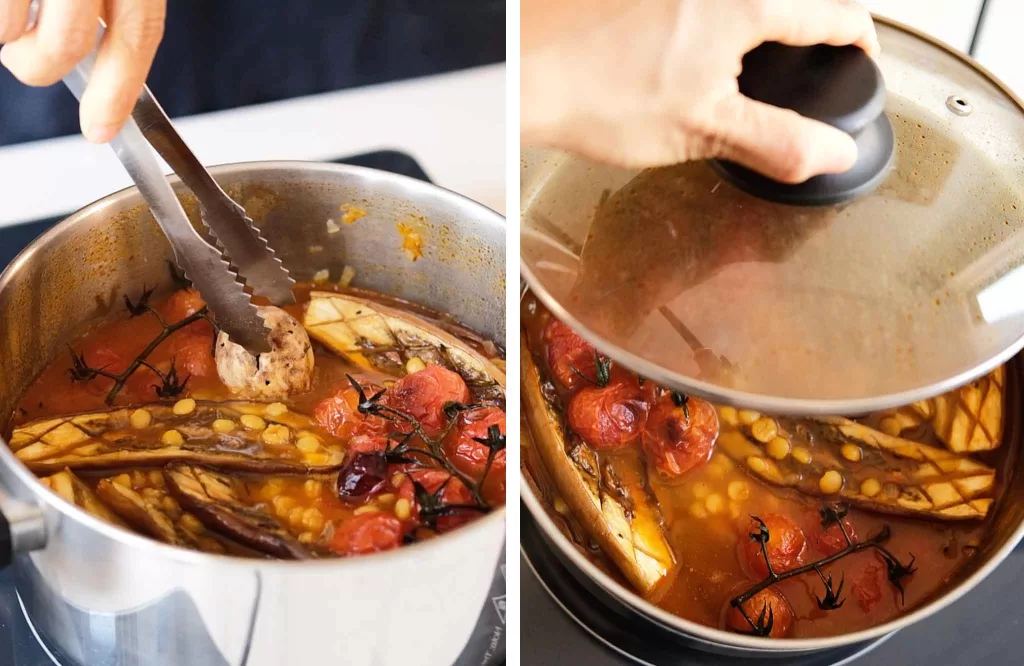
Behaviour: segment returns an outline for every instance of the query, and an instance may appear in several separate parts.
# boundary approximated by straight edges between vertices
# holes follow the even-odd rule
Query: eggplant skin
[[[128,525],[98,497],[96,493],[69,469],[65,469],[50,476],[41,478],[40,482],[66,501],[107,522],[120,527],[128,529]]]
[[[260,473],[321,473],[340,469],[343,457],[343,442],[322,430],[310,417],[293,411],[279,413],[263,403],[240,401],[219,402],[197,401],[193,412],[181,415],[173,413],[174,403],[151,404],[139,409],[119,409],[64,416],[36,421],[17,428],[10,439],[10,445],[16,456],[33,472],[44,474],[65,469],[120,469],[146,466],[157,467],[173,462],[194,462],[237,471]],[[277,435],[287,431],[287,440],[268,443],[263,429],[246,429],[241,423],[246,416],[260,418],[265,425],[277,425]],[[314,433],[321,445],[316,451],[300,451],[295,445],[300,433]],[[141,411],[148,413],[148,424],[142,427],[133,426],[133,415]],[[226,433],[215,431],[213,425],[216,420],[231,421],[233,429]],[[181,444],[167,444],[164,436],[173,429],[181,436]]]
[[[139,490],[119,482],[114,478],[103,478],[97,484],[96,493],[107,505],[127,523],[140,532],[167,544],[194,549],[210,553],[224,553],[226,549],[223,544],[207,536],[197,534],[185,528],[182,520],[185,514],[175,502],[170,502],[171,507],[167,507],[169,497],[166,490],[152,487]]]
[[[540,372],[531,354],[525,333],[521,337],[522,402],[524,415],[534,443],[557,490],[575,517],[634,587],[647,595],[675,570],[675,558],[667,539],[659,507],[642,483],[638,482],[646,472],[636,468],[636,460],[612,456],[603,461],[577,437],[568,432],[555,405],[545,398]],[[621,484],[620,479],[630,479],[629,483]]]
[[[314,553],[291,535],[275,518],[246,503],[242,495],[244,491],[239,481],[228,476],[200,466],[184,464],[171,464],[164,469],[170,491],[181,505],[192,513],[208,528],[257,551],[283,559],[309,559]]]

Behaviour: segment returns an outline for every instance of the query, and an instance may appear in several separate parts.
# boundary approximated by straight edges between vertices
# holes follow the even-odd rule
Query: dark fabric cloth
[[[166,33],[147,83],[172,117],[200,113],[501,62],[505,57],[505,0],[169,0]],[[37,90],[22,85],[6,70],[0,67],[0,146],[70,134],[78,131],[77,103],[62,84]]]

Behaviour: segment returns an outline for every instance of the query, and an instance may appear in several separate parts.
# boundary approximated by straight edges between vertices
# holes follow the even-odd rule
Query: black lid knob
[[[738,81],[740,92],[751,99],[793,110],[806,117],[822,121],[851,135],[858,146],[858,159],[852,168],[844,173],[815,176],[800,184],[781,183],[732,162],[716,161],[712,164],[728,180],[741,189],[764,199],[795,205],[828,205],[855,198],[872,190],[884,179],[893,160],[895,142],[892,128],[884,113],[885,87],[881,73],[874,61],[861,49],[855,46],[836,47],[825,45],[794,47],[770,42],[761,45],[746,54]]]

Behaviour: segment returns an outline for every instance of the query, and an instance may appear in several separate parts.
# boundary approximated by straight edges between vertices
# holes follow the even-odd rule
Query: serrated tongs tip
[[[253,354],[269,352],[269,330],[246,289],[247,284],[254,293],[278,304],[294,302],[292,287],[296,284],[245,211],[222,190],[180,137],[148,88],[144,88],[129,119],[110,145],[138,187],[173,249],[177,263],[205,301],[218,328]],[[191,224],[152,150],[162,157],[199,201],[203,219],[217,247],[207,242]],[[79,100],[89,81],[97,54],[95,47],[63,81]],[[97,45],[105,29],[101,23],[98,27]]]

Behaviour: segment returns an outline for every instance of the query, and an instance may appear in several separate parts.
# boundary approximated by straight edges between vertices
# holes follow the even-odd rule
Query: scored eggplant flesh
[[[1006,371],[1003,365],[991,373],[960,388],[930,399],[920,401],[882,414],[882,419],[894,434],[917,427],[926,422],[930,426],[939,440],[953,452],[965,453],[997,449],[1002,442],[1004,426],[1004,408]]]
[[[97,496],[95,492],[68,468],[47,477],[41,478],[40,482],[66,501],[107,522],[127,529],[128,525]]]
[[[772,484],[791,488],[808,495],[846,500],[852,504],[876,512],[951,520],[981,519],[986,516],[995,496],[995,470],[985,464],[941,448],[888,435],[857,422],[840,417],[773,419],[778,437],[788,440],[788,448],[782,447],[781,459],[773,458],[768,447],[754,436],[756,424],[722,428],[718,443],[720,449],[759,478]],[[836,493],[831,490],[837,479],[824,477],[830,471],[840,474],[841,487]]]
[[[426,321],[408,313],[392,309],[369,300],[343,294],[313,291],[305,310],[303,324],[309,335],[336,353],[361,367],[400,377],[407,373],[407,364],[415,358],[428,365],[440,365],[456,372],[464,379],[476,403],[495,403],[503,407],[505,400],[505,375],[496,365],[464,342]]]
[[[343,287],[337,286],[332,293],[341,294],[363,299],[396,310],[405,312],[441,329],[468,344],[495,363],[504,363],[502,350],[491,341],[484,338],[474,331],[462,325],[449,314],[435,309],[388,294],[352,286]]]
[[[601,458],[577,436],[568,431],[561,413],[552,400],[546,397],[539,370],[529,350],[525,334],[521,337],[521,364],[524,413],[535,443],[556,487],[569,508],[602,549],[636,588],[647,594],[674,570],[676,561],[666,537],[660,510],[645,483],[645,471],[638,457],[609,455]]]
[[[149,415],[143,421],[132,414],[141,410],[121,409],[64,416],[36,421],[17,428],[10,439],[10,446],[20,460],[35,473],[46,473],[64,469],[111,469],[142,466],[159,466],[176,461],[194,462],[231,470],[272,473],[326,472],[339,468],[343,457],[342,442],[325,432],[307,416],[288,410],[270,409],[267,404],[241,401],[219,402],[197,401],[194,410],[186,414],[176,414],[172,403],[151,404],[141,409]],[[165,437],[170,430],[182,436],[180,445]],[[310,434],[317,439],[318,448],[309,451]],[[295,444],[302,436],[305,448],[301,451]],[[223,426],[230,423],[230,432]]]
[[[102,479],[97,483],[96,494],[127,523],[137,530],[165,543],[212,553],[223,553],[226,549],[222,543],[202,533],[203,527],[194,516],[188,516],[164,488],[153,485],[138,487],[132,486],[128,473],[115,477]],[[144,479],[149,475],[142,472]]]
[[[239,480],[200,466],[176,463],[167,466],[165,470],[170,490],[183,507],[194,513],[205,526],[255,550],[286,559],[307,559],[314,554],[286,530],[275,518],[252,505],[257,503],[250,499],[243,483]]]

